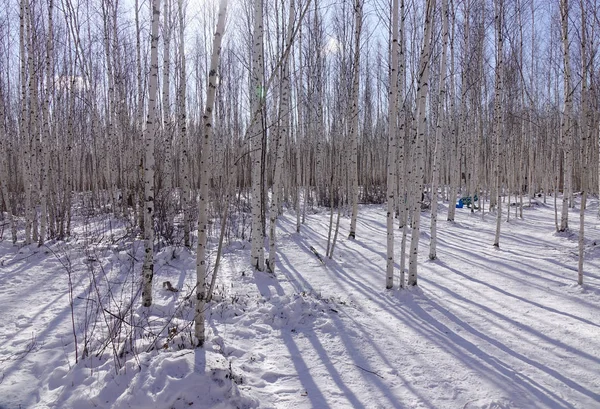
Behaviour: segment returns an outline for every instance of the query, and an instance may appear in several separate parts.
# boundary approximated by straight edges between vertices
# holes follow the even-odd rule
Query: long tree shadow
[[[342,342],[352,364],[357,368],[366,368],[372,366],[357,343],[360,340],[367,344],[376,353],[378,358],[389,368],[397,366],[389,360],[385,352],[379,348],[377,344],[371,340],[372,332],[353,318],[351,314],[342,314],[344,320],[335,314],[331,318],[336,328],[335,334]],[[339,370],[332,362],[328,352],[322,345],[317,336],[313,333],[308,338],[319,356],[319,360],[325,365],[330,375],[339,389],[350,402],[352,407],[361,408],[366,407],[344,382]],[[334,261],[328,260],[325,269],[332,271],[334,276],[340,281],[340,285],[348,286],[366,298],[386,309],[394,306],[388,299],[377,299],[379,295],[369,286],[356,280],[348,274]],[[290,262],[285,254],[279,253],[281,264],[280,268],[281,274],[285,275],[296,290],[307,290],[316,293],[314,288]],[[389,386],[376,375],[369,375],[368,381],[379,389],[387,400],[383,407],[397,407],[398,403],[390,393]],[[408,379],[402,379],[404,387],[409,390],[421,401],[432,407],[432,403],[411,386]],[[292,337],[287,335],[286,345],[291,352],[298,352]],[[311,251],[307,249],[306,244],[296,242],[308,257],[314,257]],[[301,361],[295,362],[296,368],[303,369],[307,366],[301,357]],[[357,329],[360,336],[356,338],[356,331],[348,329],[348,321]],[[311,381],[305,387],[316,387]],[[317,394],[319,401],[322,396],[322,391]],[[394,311],[399,311],[396,304]],[[309,397],[312,393],[307,389]],[[313,407],[323,407],[317,405]],[[312,402],[316,404],[320,402]]]
[[[498,287],[476,278],[472,276],[469,276],[459,270],[450,267],[441,261],[439,264],[453,273],[460,276],[469,281],[471,281],[487,287],[496,291],[508,297],[514,298],[525,303],[527,303],[541,309],[546,310],[552,313],[568,317],[580,321],[580,322],[600,328],[600,325],[591,321],[563,311],[558,310],[549,306],[545,305],[539,303],[511,293]]]
[[[306,395],[312,403],[312,407],[325,409],[330,408],[325,397],[322,392],[320,387],[316,383],[314,379],[310,374],[310,371],[291,333],[282,330],[282,339],[290,354],[294,366]]]
[[[534,395],[536,400],[554,409],[567,409],[574,407],[554,391],[536,381],[529,376],[519,373],[501,359],[486,352],[478,346],[460,335],[433,316],[420,305],[420,302],[436,310],[450,320],[503,352],[513,356],[542,369],[554,372],[523,356],[511,350],[501,343],[478,331],[442,307],[430,298],[420,297],[419,302],[413,302],[406,306],[407,315],[404,321],[413,320],[413,327],[437,343],[439,347],[445,349],[462,362],[467,363],[483,377],[493,382],[503,389],[518,388],[522,393]]]
[[[451,321],[457,324],[491,345],[496,347],[505,353],[519,359],[524,362],[544,372],[573,389],[600,402],[600,394],[590,391],[557,371],[533,360],[507,347],[503,344],[487,335],[477,330],[454,315],[429,298],[428,302]],[[585,359],[589,360],[596,366],[600,364],[600,358],[577,349],[558,340],[553,339],[539,332],[528,326],[513,320],[495,311],[488,307],[465,298],[449,289],[444,287],[429,280],[424,280],[428,284],[446,292],[455,299],[459,299],[464,302],[470,303],[492,315],[517,327],[550,344],[552,344],[574,353]]]
[[[448,288],[422,277],[421,279],[428,284],[447,293],[453,298],[472,305],[478,309],[505,321],[518,328],[529,333],[538,338],[567,350],[575,353],[586,359],[591,360],[595,365],[600,364],[600,357],[595,356],[576,349],[558,340],[551,338],[544,334],[536,330],[531,327],[509,318],[493,309],[487,306],[472,300],[466,298]]]
[[[437,350],[452,357],[452,361],[469,366],[482,378],[522,399],[528,399],[534,408],[537,402],[555,409],[568,409],[574,406],[558,392],[532,375],[519,372],[513,365],[517,360],[569,388],[596,401],[600,401],[600,395],[557,370],[512,349],[486,331],[475,328],[448,310],[446,302],[440,303],[421,291],[401,291],[398,298],[391,292],[378,291],[370,280],[358,280],[334,260],[327,260],[324,267],[338,282],[343,293],[351,292],[386,311],[392,320],[411,329],[435,345]],[[393,326],[378,320],[374,311],[359,311],[365,314],[365,319],[372,318],[377,324],[363,322],[348,307],[340,309],[340,314],[331,317],[336,329],[335,334],[341,342],[351,363],[369,368],[380,360],[383,367],[397,368],[400,363],[391,360],[373,337],[373,325],[383,325],[383,331],[394,330]],[[521,331],[531,334],[534,338],[569,351],[597,366],[600,359],[570,346],[494,310],[486,305],[468,299],[422,276],[422,283],[444,291],[449,296],[443,298],[463,304],[467,303],[498,321],[507,323]],[[307,338],[337,387],[346,397],[353,407],[371,407],[361,397],[353,394],[333,356],[320,340],[318,329],[307,334]],[[469,280],[498,292],[502,298],[523,301],[541,309],[597,327],[595,323],[514,294],[478,279],[474,280],[463,273],[450,270],[458,281]],[[300,270],[292,266],[283,250],[278,253],[281,262],[280,271],[297,291],[301,289],[314,292],[310,277],[305,278]],[[285,343],[292,356],[299,355],[293,361],[298,371],[307,371],[307,356],[299,356],[309,350],[299,350],[293,335],[284,333]],[[311,378],[303,382],[314,407],[329,407],[322,389]],[[387,401],[383,407],[400,407],[388,383],[378,378],[369,378],[371,383],[380,390]],[[427,399],[431,394],[412,384],[412,377],[407,377],[401,385],[429,407],[436,407]],[[310,233],[308,237],[296,236],[292,239],[306,258],[315,258],[306,241],[316,238]],[[451,328],[447,323],[451,323],[482,341],[476,344]],[[382,267],[368,268],[373,276],[380,273],[382,289],[385,275]],[[371,253],[381,257],[380,252],[363,245],[361,251],[366,258]],[[420,362],[427,371],[434,373],[439,369],[428,361]],[[357,251],[345,243],[342,247],[353,253]],[[373,353],[365,355],[365,347]],[[436,263],[447,269],[444,263]]]
[[[508,280],[514,281],[516,272],[522,277],[527,277],[522,281],[526,281],[528,286],[534,287],[543,292],[548,291],[548,284],[538,284],[534,281],[547,281],[553,288],[559,288],[565,285],[564,276],[544,271],[543,273],[552,275],[561,278],[562,281],[556,280],[532,273],[515,265],[515,261],[513,258],[510,265],[507,264],[513,274],[509,274],[498,269],[495,273],[506,278]],[[454,253],[450,256],[460,260],[466,265],[476,266],[483,270],[490,269],[489,259],[470,251],[469,257],[462,256]],[[595,307],[595,305],[579,298],[565,294],[560,295],[578,303],[591,307]],[[440,261],[438,264],[456,274],[458,270],[451,268],[445,263]],[[473,261],[475,258],[482,262]],[[471,280],[471,276],[464,276]],[[545,260],[552,263],[552,260]],[[519,265],[523,264],[521,261]],[[522,300],[529,302],[525,299]]]

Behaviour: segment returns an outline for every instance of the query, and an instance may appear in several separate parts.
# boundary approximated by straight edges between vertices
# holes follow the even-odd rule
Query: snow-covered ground
[[[136,296],[142,246],[123,237],[123,226],[90,221],[77,225],[73,239],[66,243],[51,243],[46,247],[15,247],[7,241],[0,242],[0,408],[392,408],[481,409],[600,408],[600,244],[600,222],[597,217],[598,203],[594,198],[587,211],[585,286],[576,286],[578,209],[570,213],[571,233],[555,234],[553,207],[539,203],[524,211],[524,219],[503,223],[500,250],[492,246],[496,217],[458,209],[456,223],[445,222],[445,206],[440,209],[438,261],[427,261],[429,216],[424,213],[418,288],[385,291],[385,211],[383,206],[360,207],[356,241],[346,240],[349,219],[343,219],[333,260],[318,261],[310,247],[325,255],[329,213],[309,214],[300,234],[296,233],[293,214],[280,218],[277,276],[253,271],[249,265],[249,243],[233,242],[225,252],[215,299],[211,305],[206,348],[189,349],[191,302],[185,298],[192,293],[195,272],[193,254],[181,248],[165,247],[157,255],[154,304],[149,310],[127,302]],[[166,279],[181,291],[173,294],[161,286]],[[73,327],[78,337],[79,355],[76,364]],[[73,315],[70,306],[69,276],[72,283]]]

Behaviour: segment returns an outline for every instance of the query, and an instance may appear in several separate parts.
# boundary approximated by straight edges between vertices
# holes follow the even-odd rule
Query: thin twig
[[[356,364],[352,364],[355,366],[364,371],[375,375],[381,378],[382,379],[386,379],[383,376],[376,372],[369,370],[358,365]]]

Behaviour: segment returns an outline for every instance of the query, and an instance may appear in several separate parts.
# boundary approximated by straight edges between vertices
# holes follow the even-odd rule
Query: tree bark
[[[276,224],[278,205],[278,192],[281,180],[285,147],[285,142],[288,138],[290,118],[290,72],[289,53],[285,53],[283,57],[281,81],[281,93],[275,144],[275,157],[276,157],[272,190],[272,199],[270,211],[270,226],[269,249],[268,267],[271,273],[275,273],[276,233]],[[293,37],[293,26],[295,15],[295,11],[294,0],[290,0],[289,11],[289,17],[287,31],[287,36],[284,48],[290,48]]]
[[[200,177],[201,183],[200,187],[199,204],[198,235],[196,270],[197,274],[196,289],[195,330],[195,335],[198,341],[198,346],[202,347],[205,341],[205,319],[204,314],[206,298],[205,282],[206,278],[206,254],[208,217],[207,213],[209,177],[208,167],[210,159],[210,147],[213,130],[213,111],[216,91],[218,84],[218,72],[221,48],[221,44],[225,23],[225,18],[228,0],[220,0],[218,20],[213,40],[213,50],[211,58],[208,81],[207,97],[203,119],[203,128],[202,151],[200,163]]]
[[[254,19],[251,81],[250,82],[251,116],[250,132],[249,132],[252,162],[252,218],[251,263],[254,268],[260,271],[264,271],[264,235],[262,219],[263,199],[262,191],[264,175],[263,171],[263,142],[264,134],[262,109],[265,96],[264,81],[263,34],[263,0],[255,0],[254,9]]]
[[[429,85],[429,65],[431,50],[431,41],[433,26],[435,4],[435,0],[427,0],[426,5],[423,43],[420,58],[417,85],[417,111],[416,120],[417,122],[415,150],[415,171],[413,176],[414,196],[412,212],[412,225],[409,264],[408,286],[417,286],[417,268],[418,262],[417,258],[420,235],[421,197],[423,190],[424,166],[424,139],[427,126],[427,114],[426,107]]]
[[[144,213],[144,235],[145,255],[142,269],[144,281],[142,294],[143,304],[146,308],[152,305],[152,283],[154,271],[153,256],[154,228],[154,195],[155,189],[154,182],[155,160],[155,142],[156,132],[159,128],[157,122],[158,121],[156,113],[157,109],[158,65],[158,42],[159,36],[158,29],[160,14],[160,0],[152,0],[152,17],[151,40],[150,70],[149,91],[149,103],[145,134],[144,190],[144,200],[145,204]]]
[[[502,190],[501,179],[502,155],[501,138],[503,121],[502,120],[503,73],[503,18],[504,14],[503,5],[503,0],[495,0],[495,7],[496,45],[495,88],[494,123],[494,138],[496,145],[496,154],[495,179],[497,198],[497,212],[495,236],[493,246],[499,247],[502,213],[501,209],[502,205],[501,196]]]
[[[564,77],[563,82],[564,104],[564,111],[562,117],[561,127],[562,135],[562,142],[564,154],[563,173],[563,190],[562,205],[559,231],[564,233],[568,228],[568,217],[569,197],[571,190],[573,161],[572,160],[572,152],[571,119],[573,104],[571,86],[571,74],[568,29],[569,12],[568,0],[560,0],[561,30],[563,53],[563,59]]]
[[[440,64],[440,81],[439,86],[437,122],[436,127],[434,153],[433,152],[432,187],[431,216],[429,260],[435,260],[437,257],[436,249],[437,245],[437,224],[438,190],[439,170],[441,158],[442,132],[442,124],[445,118],[444,109],[444,104],[446,93],[446,66],[448,42],[449,32],[448,28],[449,14],[447,0],[442,0],[442,54]]]
[[[399,28],[398,15],[398,0],[393,0],[391,12],[391,37],[389,79],[390,87],[388,99],[388,131],[389,135],[388,142],[387,173],[387,212],[386,216],[387,238],[386,281],[386,288],[389,289],[393,288],[394,269],[394,213],[396,177],[396,170],[397,164],[395,163],[397,148],[397,111],[399,94],[398,93],[398,65],[399,53],[398,32]]]
[[[360,42],[362,27],[362,16],[363,2],[360,0],[355,0],[354,5],[355,26],[354,27],[354,48],[353,71],[352,78],[353,80],[350,117],[351,122],[350,131],[349,173],[350,183],[350,197],[352,210],[349,237],[349,239],[356,239],[356,227],[358,208],[359,187],[358,182],[358,121],[359,111],[358,107],[359,93],[360,59]]]

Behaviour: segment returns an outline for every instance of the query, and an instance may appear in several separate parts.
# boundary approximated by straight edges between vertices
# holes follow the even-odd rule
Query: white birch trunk
[[[38,79],[34,71],[34,20],[33,11],[28,3],[26,8],[28,31],[28,36],[27,43],[28,51],[27,56],[28,60],[29,78],[28,84],[29,90],[29,118],[28,137],[30,141],[30,155],[28,159],[29,167],[31,187],[39,191],[40,170],[38,152],[40,143],[39,136],[39,126],[41,122],[39,119],[38,94]],[[31,196],[30,216],[32,233],[31,238],[33,242],[38,242],[38,236],[37,199],[35,202]]]
[[[400,56],[399,61],[400,65],[399,72],[399,95],[402,99],[397,138],[397,143],[398,161],[397,165],[398,179],[397,193],[399,227],[402,231],[402,237],[400,245],[400,261],[399,288],[405,288],[405,268],[407,233],[407,217],[408,213],[407,190],[407,179],[405,173],[407,152],[405,150],[406,128],[406,60],[405,53],[406,43],[405,39],[406,35],[405,28],[405,0],[400,0],[399,29],[399,50]]]
[[[581,160],[582,164],[581,171],[581,186],[582,194],[580,206],[580,228],[578,240],[579,259],[578,262],[578,285],[583,285],[584,265],[584,251],[585,247],[584,236],[585,211],[588,191],[588,172],[586,152],[588,141],[588,134],[590,127],[591,116],[588,104],[589,99],[588,92],[588,57],[586,47],[587,36],[586,17],[586,11],[583,0],[580,0],[581,18],[581,55],[582,73],[581,106]]]
[[[155,152],[154,154],[156,132],[159,128],[158,119],[156,114],[157,110],[158,66],[158,29],[160,14],[160,0],[152,0],[152,18],[150,68],[148,113],[145,134],[144,190],[144,200],[145,204],[144,213],[144,235],[145,255],[142,269],[144,282],[142,294],[143,304],[146,308],[152,305],[152,283],[154,271],[153,258],[154,226],[154,190]]]
[[[561,124],[563,151],[564,149],[563,180],[563,189],[562,206],[559,231],[563,232],[568,229],[568,210],[572,179],[572,150],[571,121],[572,107],[573,105],[571,87],[571,73],[569,49],[568,28],[568,21],[569,17],[568,10],[568,0],[560,0],[561,28],[563,55],[564,79],[564,111]]]
[[[280,105],[278,117],[278,126],[275,143],[275,154],[276,158],[275,165],[272,192],[272,199],[270,211],[270,227],[268,267],[271,273],[275,274],[276,236],[276,222],[278,210],[278,193],[281,182],[281,178],[285,148],[285,142],[288,138],[290,118],[290,75],[289,52],[283,55],[281,83],[281,92]],[[294,0],[290,0],[289,11],[289,17],[287,31],[287,38],[283,49],[290,48],[293,36],[293,27],[295,15],[295,11]]]
[[[141,31],[139,21],[139,0],[135,0],[134,8],[136,33],[136,57],[137,93],[136,128],[138,132],[138,137],[142,133],[144,118],[144,102],[142,70],[141,43]],[[136,199],[139,195],[139,189],[138,185],[142,182],[143,174],[143,169],[140,165],[143,161],[143,152],[134,154],[134,168],[136,171],[135,189],[132,193],[133,200],[134,216],[134,225],[136,222],[141,229],[143,225],[143,201]]]
[[[30,151],[31,147],[29,129],[27,118],[27,64],[28,58],[27,53],[28,47],[28,17],[28,4],[27,0],[21,0],[20,5],[20,73],[21,99],[20,103],[21,109],[19,121],[19,130],[22,147],[22,157],[21,155],[25,198],[25,245],[31,244],[32,239],[32,199]]]
[[[166,212],[167,217],[165,223],[172,223],[171,198],[172,181],[173,173],[171,145],[172,145],[170,94],[170,48],[171,26],[171,0],[164,0],[163,13],[163,71],[162,94],[163,122],[164,165],[162,179],[163,182],[162,187],[165,200]]]
[[[585,210],[587,198],[587,190],[584,190],[582,194],[580,208],[580,228],[578,242],[578,281],[577,279],[578,285],[583,285],[584,267],[584,251],[585,247],[584,238],[585,214]]]
[[[502,205],[501,196],[502,189],[501,182],[502,150],[501,144],[502,124],[502,106],[503,84],[503,33],[502,29],[503,21],[503,0],[496,0],[495,5],[496,45],[495,90],[494,121],[494,138],[496,145],[496,154],[495,179],[497,199],[497,212],[495,236],[493,246],[499,247],[502,213],[501,209]]]
[[[457,150],[457,144],[456,125],[452,122],[450,125],[450,133],[449,162],[449,190],[447,221],[453,222],[455,218],[457,189],[459,176],[458,175],[459,171],[458,168],[459,156]],[[451,118],[455,117],[456,84],[455,75],[455,51],[454,47],[455,29],[454,17],[453,15],[452,28],[452,40],[450,43],[450,93],[449,101],[450,100],[449,114]]]
[[[303,117],[302,109],[299,106],[298,111],[299,125],[296,134],[296,201],[295,205],[296,215],[296,232],[299,233],[301,229],[301,200],[302,186],[301,147],[300,140],[303,128],[301,124]],[[299,36],[300,50],[298,54],[299,66],[298,84],[299,90],[296,94],[301,94],[302,80],[304,67],[302,57],[302,25],[299,26]]]
[[[442,131],[442,123],[445,118],[444,111],[444,104],[446,93],[446,66],[449,31],[448,29],[449,15],[447,0],[442,0],[442,55],[440,63],[440,77],[438,103],[438,111],[436,128],[434,152],[433,156],[432,183],[431,218],[430,235],[430,240],[429,259],[434,261],[437,257],[436,249],[437,245],[437,211],[438,203],[437,199],[439,172],[441,157]]]
[[[262,188],[263,184],[262,161],[263,140],[264,134],[262,112],[263,108],[262,104],[265,97],[264,82],[263,35],[263,0],[255,0],[254,11],[253,45],[252,56],[252,69],[250,85],[251,111],[251,120],[249,136],[251,140],[252,160],[252,218],[251,263],[253,267],[260,271],[264,271],[264,235],[262,221]]]
[[[13,244],[16,244],[17,238],[17,229],[10,202],[9,189],[8,183],[10,179],[8,173],[7,153],[10,149],[7,145],[11,144],[8,142],[4,127],[0,125],[0,152],[4,153],[0,158],[0,186],[1,192],[7,212],[12,234],[12,240]],[[4,124],[6,114],[5,110],[6,108],[4,103],[0,102],[0,124]],[[3,90],[0,88],[0,101],[5,101],[4,100]]]
[[[196,297],[195,320],[195,335],[198,341],[198,346],[202,347],[205,341],[205,318],[206,288],[205,284],[207,272],[206,253],[208,217],[207,213],[209,189],[209,174],[208,170],[210,158],[210,147],[213,131],[213,113],[216,91],[218,84],[218,71],[221,48],[221,44],[225,23],[225,16],[227,8],[227,0],[220,0],[218,20],[213,42],[213,48],[209,71],[207,95],[203,123],[203,129],[202,150],[200,162],[200,184],[198,230],[197,256],[196,265]]]
[[[412,212],[412,225],[409,262],[408,286],[417,286],[417,261],[420,232],[421,196],[423,189],[424,165],[424,140],[427,124],[427,116],[426,107],[429,85],[429,63],[431,51],[431,41],[433,26],[435,4],[435,0],[427,0],[426,4],[424,33],[423,42],[419,64],[419,68],[417,84],[417,113],[416,117],[417,125],[417,129],[414,158],[415,162],[413,180],[414,191],[413,192],[414,196]]]
[[[40,194],[41,212],[40,216],[41,222],[38,246],[43,246],[47,232],[48,196],[49,189],[48,182],[48,170],[50,162],[49,153],[51,146],[51,128],[49,110],[53,80],[52,76],[53,52],[53,12],[54,0],[49,0],[48,5],[48,23],[46,59],[46,79],[44,92],[43,115],[43,122],[42,124],[44,132],[40,152],[42,157],[41,184]]]
[[[350,117],[351,122],[350,131],[350,149],[349,166],[350,190],[350,197],[352,210],[349,237],[349,239],[356,239],[356,227],[358,208],[358,198],[359,194],[358,177],[358,113],[360,64],[360,40],[362,28],[362,9],[363,5],[361,0],[355,0],[354,7],[355,22],[354,31],[354,48],[353,71],[353,82]]]
[[[113,59],[111,54],[110,33],[110,28],[109,26],[112,22],[114,31],[116,32],[116,13],[113,13],[114,21],[111,22],[110,12],[109,8],[111,4],[106,0],[102,0],[102,6],[104,25],[104,46],[108,87],[108,94],[106,110],[107,125],[106,130],[108,143],[105,146],[105,159],[104,164],[107,183],[107,190],[110,197],[110,202],[113,213],[117,215],[117,189],[115,172],[114,159],[117,153],[115,150],[115,144],[117,144],[116,119],[116,107],[115,70],[113,66]],[[116,39],[111,39],[116,42]]]
[[[181,152],[181,178],[182,182],[181,191],[181,203],[183,214],[184,246],[189,248],[191,246],[190,237],[190,226],[191,222],[190,218],[191,198],[191,182],[187,136],[187,104],[186,100],[187,86],[186,61],[185,52],[185,18],[184,13],[183,0],[178,0],[179,28],[179,50],[180,64],[178,108],[178,117],[179,141]]]
[[[396,180],[396,174],[397,132],[398,100],[399,96],[398,91],[398,69],[399,51],[398,34],[399,26],[398,17],[399,7],[398,0],[393,0],[391,12],[392,14],[390,59],[389,78],[390,83],[388,113],[388,129],[389,133],[388,146],[387,169],[387,212],[386,216],[387,238],[386,279],[386,288],[389,289],[393,288],[394,269],[394,212]]]

